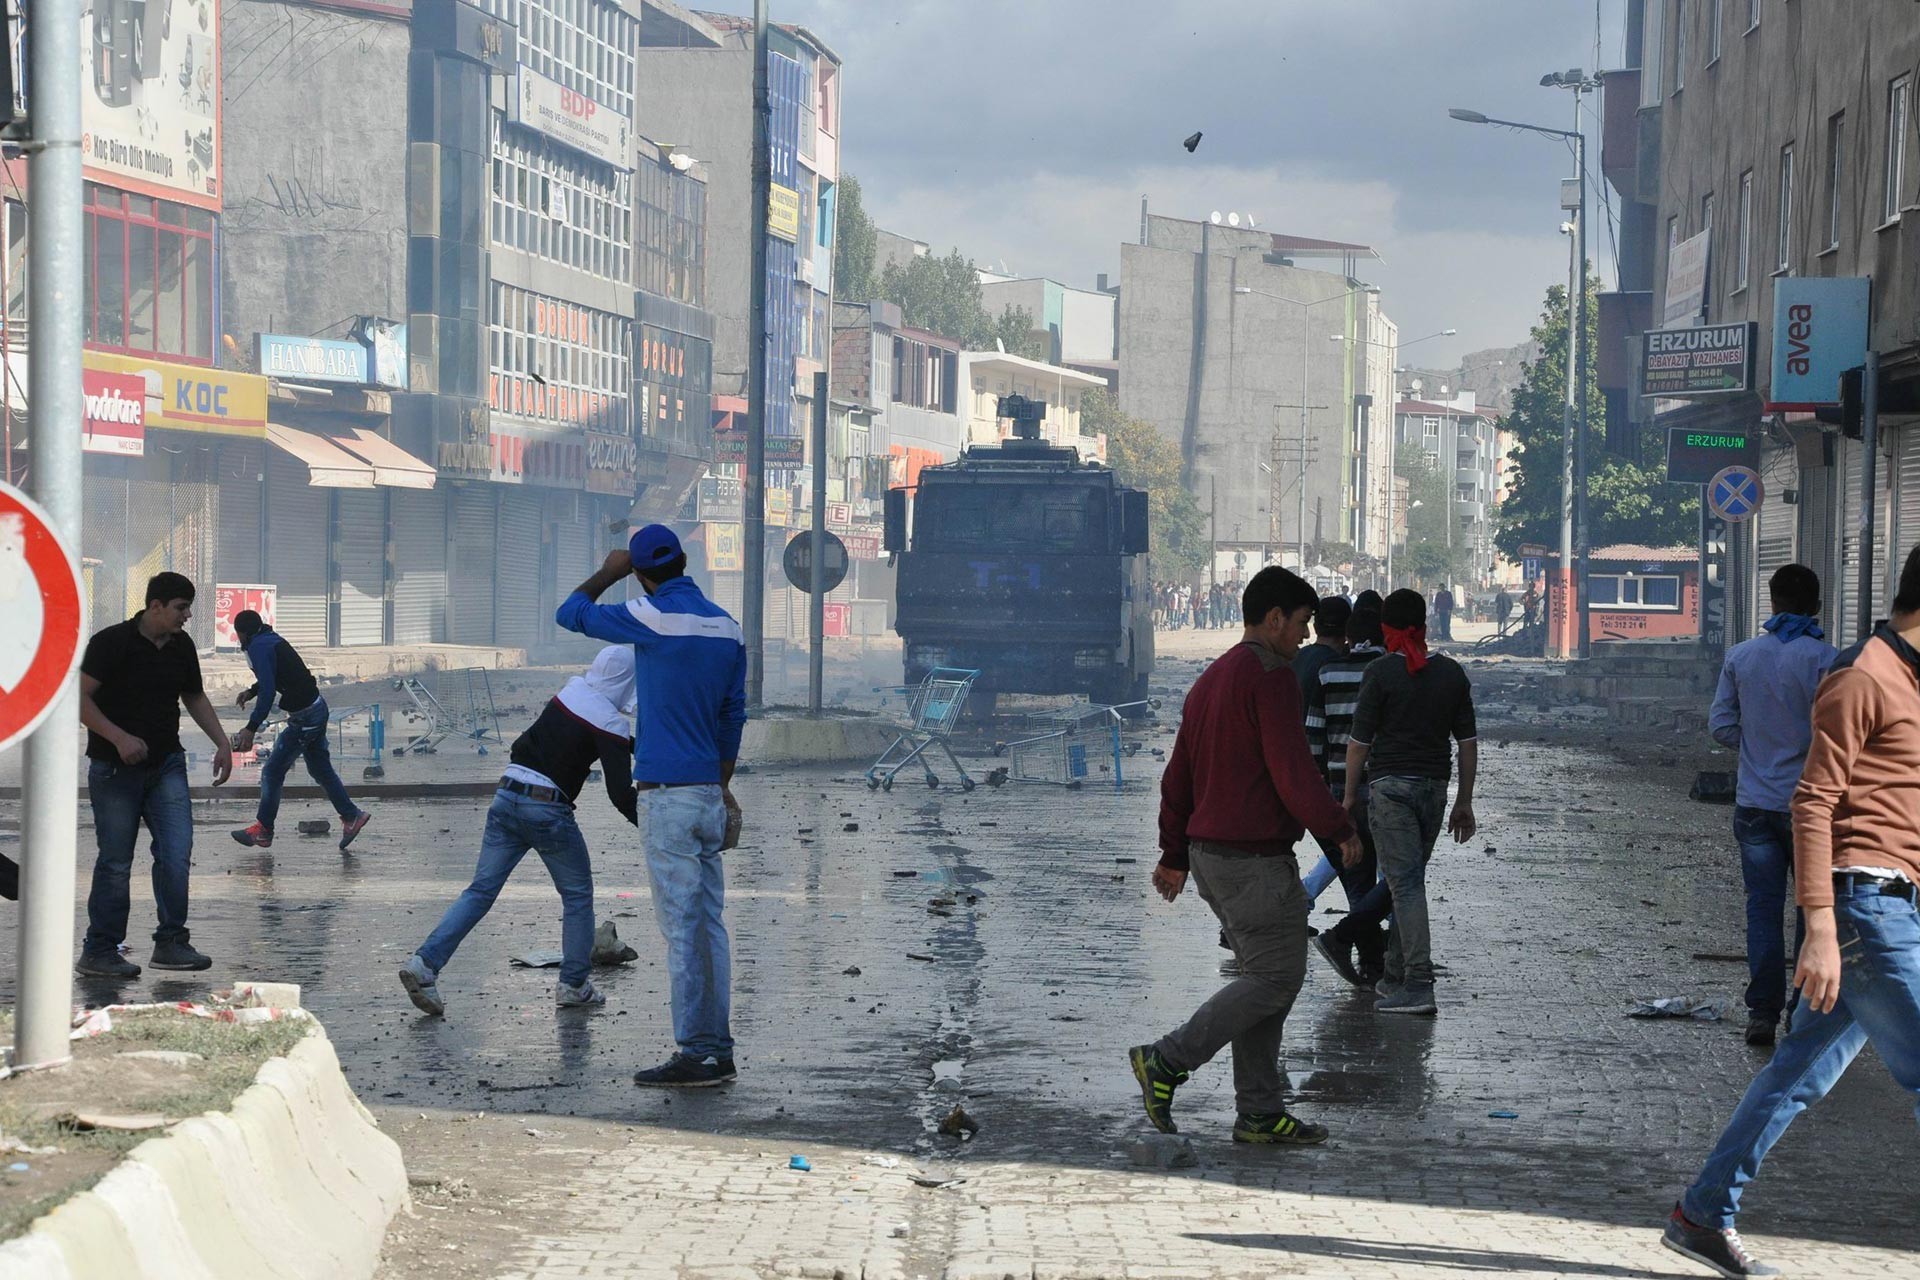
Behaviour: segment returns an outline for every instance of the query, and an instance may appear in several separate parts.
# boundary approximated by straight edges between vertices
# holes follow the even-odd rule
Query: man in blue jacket
[[[233,623],[257,683],[241,693],[236,702],[243,707],[258,697],[246,727],[232,739],[235,752],[248,752],[277,699],[287,719],[262,768],[260,796],[255,823],[230,834],[243,846],[270,848],[283,785],[297,753],[304,758],[309,775],[320,785],[343,821],[339,849],[345,851],[371,818],[352,801],[330,759],[327,733],[329,706],[318,692],[317,683],[298,653],[252,609],[237,614]]]
[[[610,552],[601,569],[574,591],[556,612],[558,626],[605,641],[632,644],[635,652],[636,703],[633,778],[647,817],[646,854],[656,918],[668,948],[674,1033],[679,1050],[667,1062],[635,1074],[635,1084],[650,1087],[705,1087],[735,1079],[730,1019],[730,943],[723,920],[724,880],[720,855],[726,834],[728,793],[745,723],[745,652],[740,625],[685,576],[686,558],[676,535],[663,525],[648,525],[632,535],[627,550]],[[641,584],[644,596],[617,604],[596,604],[599,597],[630,574]]]

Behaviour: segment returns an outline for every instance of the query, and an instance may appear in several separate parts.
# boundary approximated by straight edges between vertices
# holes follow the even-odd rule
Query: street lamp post
[[[1406,342],[1386,342],[1341,334],[1329,335],[1331,342],[1380,347],[1395,351],[1441,337],[1455,336],[1458,330],[1450,327]],[[1387,490],[1388,519],[1385,538],[1388,548],[1389,569],[1392,536],[1391,515],[1391,493],[1399,443],[1397,428],[1390,425],[1388,430],[1388,446]],[[1391,425],[1393,405],[1388,405],[1387,416]],[[1392,372],[1396,376],[1406,370],[1396,367]],[[1367,493],[1367,488],[1362,485],[1360,492],[1363,498]],[[1363,464],[1360,469],[1364,476],[1368,468]],[[1363,509],[1363,529],[1365,513]]]
[[[1306,475],[1309,429],[1308,377],[1310,348],[1303,332],[1302,349],[1301,397],[1299,409],[1299,439],[1296,545],[1300,571],[1304,577],[1307,570],[1305,511],[1306,507]],[[1377,295],[1380,291],[1377,285],[1359,285],[1342,294],[1310,302],[1244,286],[1235,286],[1234,294],[1259,296],[1300,307],[1304,318],[1309,317],[1313,308],[1335,302],[1342,302],[1362,294]]]
[[[1584,132],[1581,128],[1581,96],[1599,85],[1577,69],[1564,73],[1554,73],[1542,79],[1542,86],[1571,88],[1575,95],[1575,129],[1563,130],[1488,117],[1480,112],[1456,107],[1448,115],[1464,123],[1494,126],[1556,138],[1573,145],[1578,193],[1573,222],[1575,270],[1571,274],[1568,302],[1570,387],[1565,412],[1560,567],[1564,596],[1578,620],[1573,630],[1558,646],[1563,656],[1586,656],[1589,643],[1586,507],[1587,470],[1586,461],[1587,412],[1585,391],[1586,253],[1586,176]]]

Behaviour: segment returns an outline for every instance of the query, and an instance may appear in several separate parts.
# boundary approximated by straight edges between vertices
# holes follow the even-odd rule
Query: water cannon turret
[[[1041,427],[1047,413],[1047,402],[1016,394],[999,396],[997,404],[997,416],[1012,421],[1011,434],[1013,438],[1024,440],[1039,440],[1042,434]]]

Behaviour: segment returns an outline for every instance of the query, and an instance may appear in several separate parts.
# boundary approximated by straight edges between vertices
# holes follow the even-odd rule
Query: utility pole
[[[812,517],[810,535],[810,609],[809,712],[816,717],[822,712],[824,665],[824,618],[826,558],[826,482],[829,374],[823,371],[813,374],[812,454]]]
[[[1571,343],[1575,340],[1574,299],[1580,267],[1577,236],[1569,236],[1568,309],[1569,345],[1566,361],[1566,395],[1563,411],[1562,483],[1558,573],[1563,601],[1557,629],[1549,627],[1550,656],[1572,657],[1577,647],[1574,639],[1577,589],[1574,565],[1574,511],[1575,507],[1577,410],[1577,365]]]
[[[80,44],[82,14],[80,0],[45,0],[32,8],[29,177],[33,198],[29,259],[30,351],[30,463],[32,492],[70,548],[80,547],[83,474],[78,424],[84,420],[81,350],[82,246],[81,74],[86,63]],[[13,1065],[16,1069],[56,1065],[69,1061],[79,741],[77,681],[71,678],[42,725],[24,744],[18,987]]]
[[[1577,307],[1570,310],[1574,359],[1577,369],[1578,434],[1574,446],[1574,522],[1577,559],[1575,589],[1577,596],[1577,656],[1583,660],[1590,656],[1590,610],[1588,564],[1590,533],[1588,526],[1588,461],[1589,408],[1587,390],[1588,363],[1587,216],[1587,187],[1582,102],[1587,85],[1583,79],[1573,90],[1575,113],[1575,152],[1578,186],[1578,206],[1575,216]]]
[[[1302,361],[1298,445],[1299,450],[1298,463],[1299,467],[1297,501],[1297,550],[1300,575],[1304,577],[1307,572],[1307,541],[1305,524],[1309,429],[1308,389],[1309,353],[1308,337],[1311,326],[1311,312],[1309,307],[1301,307],[1303,331],[1301,339]]]
[[[767,364],[767,236],[771,181],[770,162],[770,102],[767,0],[754,0],[754,59],[750,215],[750,296],[748,326],[748,435],[742,487],[744,548],[741,619],[747,656],[746,695],[750,709],[763,706],[764,684],[765,502],[765,440],[768,387]]]

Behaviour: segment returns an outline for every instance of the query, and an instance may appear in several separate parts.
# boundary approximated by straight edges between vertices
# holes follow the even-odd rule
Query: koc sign
[[[160,428],[260,438],[265,432],[267,413],[267,380],[258,375],[89,351],[83,353],[84,387],[89,400],[87,432],[97,434],[104,426],[131,427],[134,411],[124,403],[138,398],[140,429]]]

